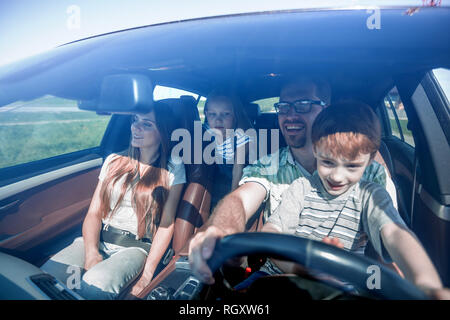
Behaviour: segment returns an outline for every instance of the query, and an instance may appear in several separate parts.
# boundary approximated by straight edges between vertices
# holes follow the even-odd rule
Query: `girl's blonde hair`
[[[213,90],[208,96],[205,104],[204,111],[205,115],[212,100],[213,101],[217,99],[226,99],[231,105],[233,110],[234,120],[234,125],[233,129],[239,128],[244,130],[244,131],[248,129],[253,127],[251,123],[244,110],[244,106],[240,98],[235,94],[231,92],[224,90]],[[205,123],[208,124],[206,116],[205,118]]]

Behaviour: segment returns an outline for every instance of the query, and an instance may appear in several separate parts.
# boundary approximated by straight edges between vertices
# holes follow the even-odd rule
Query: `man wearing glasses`
[[[257,212],[261,204],[265,201],[264,216],[264,223],[280,203],[282,194],[294,180],[302,176],[309,176],[315,171],[316,167],[311,138],[311,128],[315,119],[322,109],[330,105],[331,95],[331,90],[327,82],[321,79],[299,78],[283,86],[280,95],[280,101],[274,105],[278,115],[278,124],[287,146],[269,155],[262,158],[255,163],[244,168],[243,175],[239,183],[240,187],[225,197],[217,206],[210,218],[206,223],[207,227],[204,232],[199,232],[191,241],[189,251],[189,258],[191,269],[198,278],[205,283],[212,284],[214,280],[211,271],[206,263],[213,252],[216,240],[226,235],[245,231],[246,222]],[[396,193],[394,185],[387,174],[383,166],[373,161],[363,174],[363,179],[375,182],[385,186],[396,206]],[[275,156],[279,164],[277,172],[273,172],[271,165]]]

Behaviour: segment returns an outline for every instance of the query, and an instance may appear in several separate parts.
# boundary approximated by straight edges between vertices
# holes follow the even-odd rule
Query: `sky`
[[[146,0],[0,0],[0,66],[47,50],[62,44],[91,36],[129,28],[171,21],[210,16],[239,13],[302,8],[309,7],[313,3],[315,7],[334,7],[338,0],[317,0],[311,1],[289,0]],[[338,3],[348,6],[393,4],[391,0],[365,1],[361,0],[342,0]],[[395,2],[421,6],[423,0],[402,0]]]

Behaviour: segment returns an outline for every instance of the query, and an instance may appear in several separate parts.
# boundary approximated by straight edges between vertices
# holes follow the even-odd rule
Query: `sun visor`
[[[128,114],[137,113],[147,113],[152,109],[154,101],[153,100],[153,84],[149,78],[140,74],[117,74],[105,76],[102,81],[100,95],[98,101],[79,101],[79,109],[91,110],[101,114],[110,113]]]

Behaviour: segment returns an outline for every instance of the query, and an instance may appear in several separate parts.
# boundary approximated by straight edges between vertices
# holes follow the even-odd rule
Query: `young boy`
[[[380,125],[376,115],[369,106],[358,102],[347,102],[325,108],[317,117],[312,127],[312,141],[317,164],[317,171],[309,178],[302,177],[294,181],[284,193],[280,205],[269,218],[261,231],[287,233],[333,244],[357,254],[363,254],[369,240],[377,252],[386,262],[394,261],[404,273],[405,277],[432,295],[441,290],[442,286],[439,276],[429,258],[419,242],[405,224],[394,207],[388,193],[381,185],[361,180],[364,170],[372,161],[380,145],[381,133]],[[268,260],[261,271],[270,274],[284,272],[290,273],[296,271],[294,264],[278,261]]]

